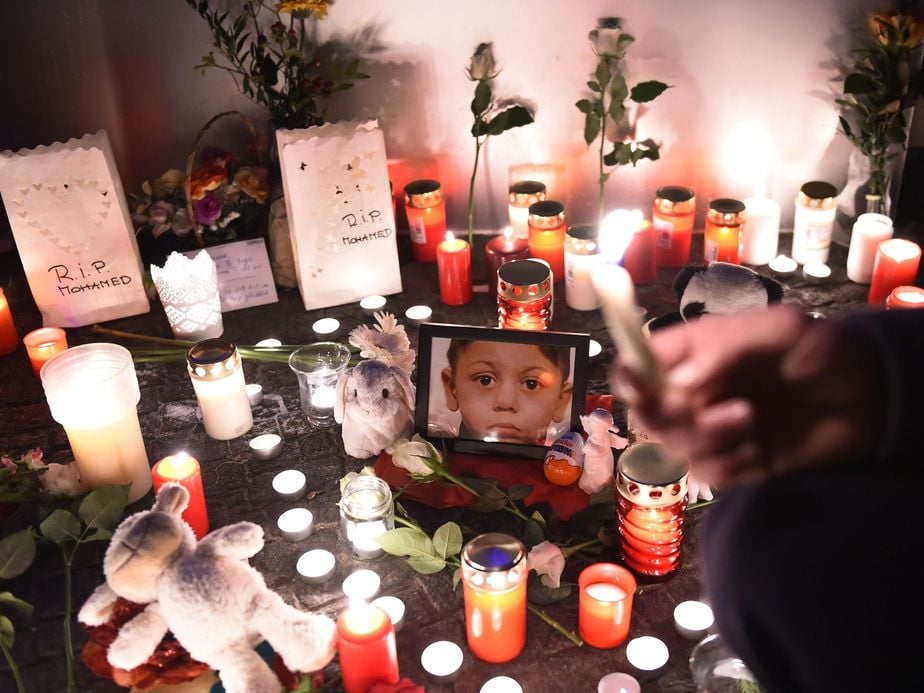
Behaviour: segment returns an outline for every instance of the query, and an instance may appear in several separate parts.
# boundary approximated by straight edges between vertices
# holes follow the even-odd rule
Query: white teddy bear
[[[107,582],[99,586],[77,614],[80,622],[93,626],[106,623],[119,596],[147,607],[123,626],[108,651],[108,661],[118,668],[131,669],[147,661],[169,629],[193,658],[216,669],[228,693],[279,693],[282,687],[274,673],[252,648],[262,640],[267,640],[291,671],[308,672],[319,670],[330,662],[335,652],[335,624],[327,616],[305,613],[285,603],[280,596],[268,589],[261,574],[245,561],[263,548],[263,528],[245,521],[215,530],[196,543],[192,530],[180,517],[190,498],[187,490],[177,483],[167,483],[159,490],[153,508],[127,517],[115,532],[106,553],[103,566]]]

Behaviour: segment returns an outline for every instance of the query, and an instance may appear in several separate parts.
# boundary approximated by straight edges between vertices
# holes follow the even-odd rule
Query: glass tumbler
[[[707,636],[694,647],[689,662],[692,677],[698,693],[760,693],[761,690],[754,676],[745,664],[729,647],[719,633]]]
[[[308,421],[316,426],[324,427],[333,425],[337,382],[349,365],[350,351],[345,345],[334,342],[318,342],[300,348],[291,354],[288,361],[290,367],[298,378],[301,408]]]

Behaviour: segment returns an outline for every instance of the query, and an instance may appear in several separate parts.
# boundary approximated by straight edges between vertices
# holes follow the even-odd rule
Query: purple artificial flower
[[[195,219],[198,223],[209,226],[215,223],[221,215],[222,209],[222,204],[218,199],[211,195],[207,195],[201,199],[193,202]]]

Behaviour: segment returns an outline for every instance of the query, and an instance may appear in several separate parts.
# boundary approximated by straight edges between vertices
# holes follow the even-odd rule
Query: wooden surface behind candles
[[[437,259],[438,275],[441,301],[448,305],[458,306],[466,304],[472,300],[473,296],[471,266],[471,247],[465,240],[455,238],[447,232],[446,239],[437,247]]]
[[[13,320],[9,305],[2,289],[0,289],[0,356],[11,353],[16,350],[19,343],[19,336],[18,331]]]
[[[364,693],[376,683],[395,684],[399,679],[395,632],[392,622],[384,611],[365,603],[347,608],[337,620],[337,646],[342,674],[343,684],[346,693]]]
[[[474,588],[463,581],[463,588],[465,605],[467,642],[472,653],[484,661],[497,663],[509,661],[517,657],[525,645],[526,637],[526,589],[528,583],[524,580],[512,588],[502,592],[498,592]]]
[[[890,239],[880,243],[875,257],[868,302],[873,305],[883,305],[890,292],[898,286],[914,284],[922,254],[921,248],[914,242],[903,239]]]
[[[209,532],[209,524],[202,482],[200,466],[197,460],[186,453],[179,453],[162,459],[155,464],[152,470],[152,477],[155,494],[166,482],[177,482],[186,488],[190,495],[189,504],[182,514],[182,519],[190,525],[197,539],[204,537]]]

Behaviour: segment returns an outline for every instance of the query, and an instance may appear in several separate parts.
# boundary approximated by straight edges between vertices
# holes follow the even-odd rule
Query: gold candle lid
[[[241,368],[241,359],[235,344],[229,340],[221,338],[215,338],[198,342],[189,348],[186,355],[188,371],[193,378],[204,381],[220,380]]]
[[[823,181],[811,181],[804,184],[797,195],[797,203],[803,206],[818,209],[830,209],[836,206],[837,190],[834,185]]]
[[[719,225],[737,225],[743,223],[745,216],[745,204],[740,200],[729,198],[719,198],[710,202],[707,217],[712,222]]]
[[[443,200],[443,194],[441,189],[441,185],[438,181],[430,179],[421,179],[409,183],[404,187],[405,201],[406,205],[415,208],[429,208],[439,205]]]
[[[542,182],[530,180],[518,181],[510,185],[509,190],[509,203],[515,207],[522,208],[528,208],[534,203],[546,200],[546,185]]]
[[[559,202],[550,200],[543,200],[530,205],[529,212],[528,224],[533,227],[541,229],[554,229],[563,225],[565,221],[565,213],[563,204]]]
[[[635,444],[623,452],[619,458],[617,466],[616,482],[619,493],[624,497],[641,506],[655,508],[670,506],[685,498],[687,490],[687,478],[689,466],[685,461],[669,455],[661,445],[650,443]]]
[[[544,299],[551,296],[553,288],[551,268],[546,262],[536,259],[513,260],[504,264],[498,269],[497,291],[498,295],[510,301],[521,302],[530,302]]]
[[[656,190],[655,206],[658,211],[665,214],[683,214],[691,212],[695,210],[695,195],[693,190],[687,187],[675,186],[665,186]]]

